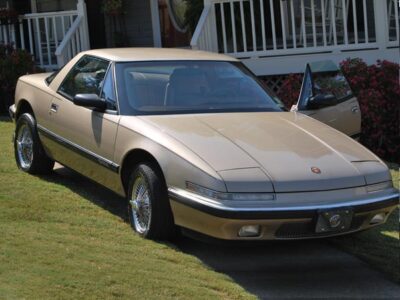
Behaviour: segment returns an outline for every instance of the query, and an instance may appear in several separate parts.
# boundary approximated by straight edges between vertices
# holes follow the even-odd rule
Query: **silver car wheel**
[[[132,218],[134,223],[135,228],[138,233],[143,234],[149,230],[151,217],[151,208],[150,191],[147,183],[143,175],[139,175],[135,180],[133,184],[131,200],[130,201]]]
[[[20,127],[16,138],[17,148],[17,152],[20,164],[23,169],[28,169],[31,167],[33,159],[33,141],[32,134],[28,125],[25,124]]]

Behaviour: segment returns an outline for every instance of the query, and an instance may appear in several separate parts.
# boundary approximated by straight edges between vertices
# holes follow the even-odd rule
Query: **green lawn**
[[[171,245],[144,240],[133,234],[128,224],[124,219],[123,204],[117,196],[93,184],[85,185],[85,180],[78,176],[67,177],[56,174],[44,179],[27,175],[17,170],[14,160],[11,142],[11,136],[14,125],[3,120],[0,125],[0,299],[28,299],[125,298],[129,299],[144,298],[205,298],[243,299],[253,297],[228,277],[211,270],[194,257],[183,253]]]
[[[390,217],[386,224],[358,234],[332,239],[333,243],[340,248],[357,256],[379,270],[387,274],[387,276],[398,283],[400,283],[400,249],[399,222],[400,218],[399,213],[399,208]],[[395,164],[388,164],[391,169],[394,185],[399,188],[400,175],[399,174],[399,166]]]
[[[62,170],[45,178],[33,177],[17,170],[14,160],[11,139],[14,124],[0,120],[0,299],[77,298],[218,298],[232,299],[255,298],[227,276],[213,271],[195,257],[182,253],[174,245],[151,242],[140,238],[133,234],[126,220],[122,199],[81,177]],[[399,282],[399,216],[397,210],[386,225],[353,236],[331,239],[335,245],[360,257],[380,269]],[[393,175],[398,188],[399,175],[398,167],[393,165]]]

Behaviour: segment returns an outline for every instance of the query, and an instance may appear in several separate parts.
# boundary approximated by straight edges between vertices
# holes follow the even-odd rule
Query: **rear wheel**
[[[128,210],[130,223],[133,229],[141,236],[145,238],[159,240],[169,240],[176,236],[176,230],[169,202],[167,188],[158,168],[149,163],[144,163],[136,166],[131,174],[129,182],[128,203]]]
[[[55,162],[47,156],[44,150],[38,135],[36,127],[36,122],[34,118],[31,114],[25,113],[18,118],[16,128],[14,142],[14,149],[16,162],[19,168],[24,171],[31,174],[46,174],[52,171]]]

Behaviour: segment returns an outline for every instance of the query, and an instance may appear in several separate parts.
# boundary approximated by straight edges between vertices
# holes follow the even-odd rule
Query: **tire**
[[[28,173],[37,175],[42,174],[48,174],[53,170],[55,162],[46,155],[37,132],[36,122],[33,116],[29,113],[25,113],[18,118],[14,137],[14,150],[16,162],[19,168],[23,171]]]
[[[171,240],[177,236],[177,230],[173,218],[171,208],[169,202],[167,188],[161,174],[161,171],[150,163],[143,163],[136,166],[131,174],[129,181],[128,198],[128,211],[130,223],[134,231],[144,238],[155,240]]]

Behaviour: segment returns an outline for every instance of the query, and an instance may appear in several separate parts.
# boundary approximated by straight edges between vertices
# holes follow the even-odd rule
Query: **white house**
[[[14,8],[21,13],[18,22],[0,22],[0,43],[12,43],[31,52],[40,66],[50,69],[59,68],[78,52],[85,49],[120,46],[185,47],[223,53],[239,58],[258,75],[263,76],[303,72],[305,62],[331,59],[338,62],[350,57],[359,57],[372,64],[380,58],[396,62],[400,62],[399,41],[399,0],[204,0],[201,16],[192,35],[183,21],[184,12],[189,8],[184,0],[124,0],[123,14],[116,16],[104,15],[98,0],[0,0],[0,6]]]

